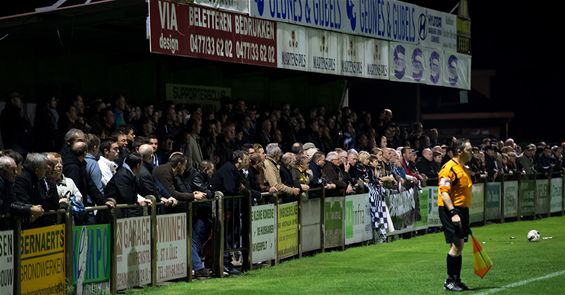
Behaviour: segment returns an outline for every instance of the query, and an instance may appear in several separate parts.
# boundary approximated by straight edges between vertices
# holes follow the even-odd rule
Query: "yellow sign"
[[[66,294],[65,271],[65,230],[64,225],[56,225],[33,229],[23,231],[21,237],[20,244],[22,256],[21,263],[21,294]]]
[[[298,254],[298,202],[291,202],[293,203],[279,204],[277,215],[278,219],[277,223],[278,241],[278,258],[286,258]]]

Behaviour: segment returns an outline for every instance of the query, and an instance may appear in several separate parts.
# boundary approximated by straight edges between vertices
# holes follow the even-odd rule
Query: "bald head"
[[[11,157],[5,156],[1,156],[0,159],[0,176],[6,180],[7,182],[12,183],[14,182],[16,174],[17,166],[16,162]]]
[[[429,161],[432,161],[433,159],[433,153],[431,149],[429,148],[425,148],[422,152],[422,156]]]
[[[151,162],[151,161],[153,154],[153,147],[149,144],[143,144],[139,147],[138,151],[139,153],[142,157],[144,162]]]

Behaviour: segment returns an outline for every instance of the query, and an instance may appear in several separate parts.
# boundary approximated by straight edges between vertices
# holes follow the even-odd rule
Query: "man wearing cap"
[[[536,148],[534,144],[528,144],[521,155],[518,158],[517,165],[518,163],[518,171],[521,171],[522,174],[529,175],[535,175],[536,173],[536,162],[534,156],[534,155]]]
[[[313,156],[318,150],[315,145],[311,142],[305,142],[302,147],[304,154],[308,156],[309,160],[311,160]]]

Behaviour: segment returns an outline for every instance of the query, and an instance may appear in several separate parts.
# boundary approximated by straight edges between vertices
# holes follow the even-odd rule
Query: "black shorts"
[[[469,209],[462,207],[454,207],[459,210],[460,214],[459,215],[461,219],[461,226],[453,224],[451,220],[451,216],[449,212],[445,206],[438,207],[439,211],[439,217],[441,222],[443,226],[446,243],[450,244],[458,240],[462,239],[467,242],[469,233],[470,235],[469,214]]]

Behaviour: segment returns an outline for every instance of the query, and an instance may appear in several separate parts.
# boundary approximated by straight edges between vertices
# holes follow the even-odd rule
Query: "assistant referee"
[[[452,149],[455,154],[449,161],[445,163],[438,174],[439,182],[439,194],[438,198],[439,216],[444,229],[445,241],[452,246],[447,255],[447,270],[448,276],[444,284],[446,290],[459,292],[470,289],[461,281],[460,275],[462,264],[462,253],[464,244],[467,240],[470,233],[469,220],[469,208],[471,203],[472,193],[472,182],[469,170],[465,165],[472,159],[472,145],[468,140],[454,139],[452,143]]]

